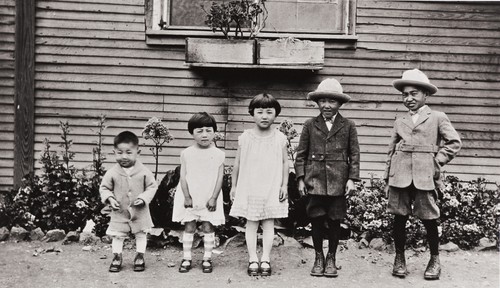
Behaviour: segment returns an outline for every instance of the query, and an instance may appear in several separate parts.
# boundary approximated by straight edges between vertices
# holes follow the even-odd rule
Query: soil
[[[134,254],[132,247],[124,250],[124,269],[118,273],[109,273],[108,268],[112,258],[110,245],[102,244],[92,246],[90,251],[81,250],[84,246],[79,244],[61,245],[61,242],[52,243],[38,242],[22,242],[16,243],[8,241],[0,243],[0,286],[5,287],[147,287],[316,287],[441,287],[499,287],[499,259],[497,251],[474,252],[476,251],[441,252],[442,274],[439,281],[427,281],[422,278],[429,257],[428,253],[409,250],[406,255],[409,275],[403,279],[393,277],[390,273],[394,255],[369,249],[358,249],[355,243],[350,243],[351,247],[344,245],[337,254],[337,265],[342,267],[337,278],[312,277],[308,274],[313,263],[314,251],[310,248],[275,246],[272,255],[273,276],[267,277],[250,277],[246,275],[247,254],[244,246],[230,246],[216,249],[214,255],[214,270],[212,274],[204,274],[201,270],[202,247],[194,250],[194,267],[190,272],[182,274],[177,271],[182,255],[181,247],[171,247],[155,249],[148,248],[146,255],[146,272],[132,272],[132,265]],[[60,252],[39,252],[50,248]],[[39,251],[38,255],[34,256],[35,251]]]

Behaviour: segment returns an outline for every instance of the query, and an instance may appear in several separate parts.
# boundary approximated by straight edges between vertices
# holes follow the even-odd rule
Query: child
[[[204,246],[205,250],[201,269],[205,273],[211,273],[213,269],[211,256],[215,240],[214,225],[221,225],[225,223],[223,208],[223,199],[219,195],[221,191],[224,167],[225,153],[215,147],[213,140],[218,127],[214,117],[207,113],[195,113],[188,122],[188,131],[193,137],[196,143],[181,152],[181,161],[180,182],[175,194],[172,221],[184,223],[185,227],[182,239],[183,247],[183,258],[178,272],[185,273],[191,269],[192,261],[191,249],[198,220],[202,223]]]
[[[346,215],[347,209],[346,196],[352,193],[355,189],[353,181],[359,181],[359,162],[360,158],[357,134],[355,123],[339,114],[338,110],[342,105],[350,100],[350,96],[344,94],[340,83],[334,78],[322,80],[316,90],[308,94],[309,99],[316,102],[321,115],[308,120],[304,123],[298,146],[295,166],[299,190],[302,195],[308,194],[308,203],[306,207],[307,215],[311,218],[313,243],[316,253],[315,261],[310,274],[316,276],[337,277],[336,254],[340,233],[340,222]],[[325,260],[323,252],[323,233],[327,232],[329,243],[329,249]],[[329,224],[326,232],[325,230],[325,222]]]
[[[417,69],[404,71],[401,79],[393,81],[393,86],[402,93],[402,101],[404,106],[409,109],[409,113],[396,119],[389,148],[386,169],[384,178],[387,184],[388,202],[388,212],[395,215],[393,235],[395,242],[396,254],[392,274],[397,277],[405,278],[407,271],[404,254],[406,238],[406,224],[410,213],[421,219],[426,229],[431,257],[424,274],[424,279],[433,280],[439,279],[441,272],[439,257],[439,240],[437,220],[440,216],[439,208],[436,203],[437,193],[442,186],[440,168],[455,157],[461,147],[461,141],[459,135],[453,127],[445,113],[432,110],[426,105],[427,97],[437,92],[438,88],[432,84],[424,73]]]
[[[134,271],[144,271],[145,267],[144,255],[147,244],[146,232],[153,227],[153,223],[150,214],[148,205],[156,193],[157,187],[156,181],[150,170],[137,160],[140,153],[138,137],[133,133],[129,131],[123,131],[114,138],[114,153],[118,164],[105,173],[100,188],[100,195],[103,203],[108,203],[112,209],[110,223],[106,233],[112,237],[112,250],[114,257],[109,269],[110,272],[119,272],[121,269],[123,243],[129,232],[134,233],[136,240],[136,249],[137,253],[134,260]]]
[[[287,186],[289,169],[286,142],[286,136],[271,126],[281,110],[281,106],[275,98],[268,94],[259,94],[252,99],[249,106],[249,113],[253,118],[256,126],[252,129],[245,130],[238,140],[238,148],[232,175],[232,182],[231,197],[234,201],[230,212],[231,216],[247,218],[245,238],[249,255],[248,275],[255,276],[260,272],[264,276],[271,275],[270,254],[274,237],[274,219],[288,217]],[[257,242],[257,231],[260,221],[262,221],[263,239],[263,251],[261,261],[259,265],[256,248]]]

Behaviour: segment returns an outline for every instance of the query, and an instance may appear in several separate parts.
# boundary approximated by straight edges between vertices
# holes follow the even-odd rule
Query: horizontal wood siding
[[[109,128],[105,132],[105,152],[112,152],[112,136],[125,129],[140,133],[145,123],[152,116],[163,118],[176,139],[162,152],[160,169],[162,173],[178,164],[179,152],[192,143],[186,128],[187,121],[194,112],[206,111],[215,115],[221,130],[226,130],[226,141],[218,144],[226,148],[228,165],[232,163],[238,135],[245,129],[252,127],[252,120],[247,111],[248,100],[257,93],[269,92],[280,100],[283,110],[277,121],[287,118],[292,119],[300,131],[303,121],[318,114],[314,104],[305,100],[307,92],[314,90],[320,81],[328,77],[336,77],[354,100],[342,108],[341,113],[356,122],[362,151],[361,173],[363,178],[381,177],[392,125],[397,114],[406,113],[398,93],[391,85],[391,81],[400,77],[404,70],[414,68],[422,69],[440,89],[437,95],[429,97],[429,105],[434,109],[446,112],[463,138],[464,148],[453,162],[445,167],[445,171],[466,180],[482,177],[492,181],[500,181],[498,165],[500,158],[500,95],[499,72],[500,32],[500,3],[477,4],[469,3],[358,1],[356,30],[359,37],[356,50],[325,50],[325,68],[316,73],[308,71],[224,69],[193,69],[184,65],[184,47],[150,46],[145,45],[144,0],[84,0],[72,1],[37,1],[36,60],[35,154],[39,157],[44,137],[59,143],[58,122],[68,120],[73,128],[74,150],[77,154],[75,161],[78,167],[88,166],[92,160],[93,124],[100,114],[107,115]],[[2,85],[2,129],[11,129],[9,96],[13,88]],[[146,146],[142,151],[141,159],[152,168],[154,160]],[[2,148],[12,157],[8,144],[13,141],[7,136],[2,136]],[[1,41],[2,55],[10,53],[13,43]],[[0,75],[7,84],[12,82],[7,70]],[[107,165],[113,164],[113,157],[108,154]]]
[[[13,186],[14,146],[14,96],[15,92],[14,69],[15,65],[14,61],[15,41],[15,0],[0,0],[0,93],[0,192],[8,191]]]

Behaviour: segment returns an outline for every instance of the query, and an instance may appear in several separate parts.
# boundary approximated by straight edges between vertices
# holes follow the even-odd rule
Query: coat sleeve
[[[452,160],[460,150],[462,145],[461,140],[459,135],[452,125],[446,114],[440,113],[438,130],[439,128],[439,133],[443,141],[443,145],[438,151],[435,157],[438,163],[442,166],[446,164]]]
[[[299,140],[299,144],[297,148],[295,163],[294,167],[295,165],[296,178],[299,179],[300,177],[304,177],[305,173],[305,167],[306,163],[309,153],[309,137],[310,139],[309,125],[310,121],[306,121],[303,126],[301,134]]]
[[[391,165],[391,160],[393,155],[395,151],[396,145],[400,140],[401,139],[398,133],[397,132],[396,125],[396,121],[395,121],[391,136],[391,142],[389,143],[389,147],[386,160],[386,164],[383,179],[387,182],[389,178],[389,173]]]
[[[114,175],[113,170],[108,170],[103,177],[99,190],[102,203],[106,203],[107,199],[110,197],[114,197],[114,188],[113,173]]]
[[[144,183],[145,191],[137,196],[137,198],[143,199],[145,203],[148,204],[151,202],[155,195],[158,187],[156,180],[153,175],[148,169],[144,174]]]
[[[349,145],[348,149],[349,155],[349,179],[356,181],[360,181],[360,152],[357,132],[356,127],[354,122],[351,122],[349,134]]]

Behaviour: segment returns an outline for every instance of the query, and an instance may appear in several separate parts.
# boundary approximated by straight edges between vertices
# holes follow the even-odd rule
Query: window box
[[[272,41],[268,40],[257,40],[257,64],[262,65],[293,65],[322,66],[324,63],[324,42],[318,41],[306,41],[296,40],[292,38],[285,38]]]
[[[255,50],[255,40],[233,40],[209,38],[190,38],[189,36],[186,40],[186,62],[188,65],[193,64],[208,64],[237,64],[252,65],[256,63]]]

